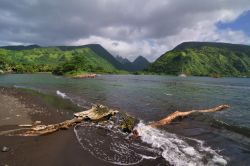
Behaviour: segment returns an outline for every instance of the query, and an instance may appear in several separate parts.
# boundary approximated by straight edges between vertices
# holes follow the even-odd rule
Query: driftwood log
[[[67,129],[72,126],[85,120],[96,121],[100,121],[107,120],[112,116],[113,116],[118,113],[118,111],[110,109],[107,107],[100,105],[98,105],[93,107],[89,110],[80,112],[74,114],[74,118],[73,119],[64,121],[60,123],[53,124],[47,125],[35,125],[28,128],[19,129],[8,131],[1,132],[0,135],[19,136],[36,136],[50,134],[55,132],[59,130]],[[169,124],[174,120],[179,117],[184,117],[194,113],[201,113],[216,112],[221,111],[230,107],[227,105],[221,105],[210,109],[200,110],[193,110],[185,112],[183,112],[177,111],[173,113],[158,121],[148,124],[152,127],[158,127]],[[138,137],[140,134],[135,130],[132,131],[134,137]],[[23,131],[19,133],[14,133],[17,131]]]
[[[225,109],[231,107],[228,105],[221,105],[210,109],[198,110],[193,110],[184,112],[176,111],[175,112],[160,120],[152,123],[149,125],[152,127],[157,127],[170,124],[172,121],[180,117],[184,117],[194,113],[203,113],[216,112],[221,111]]]
[[[148,125],[155,128],[170,124],[172,122],[177,119],[177,118],[182,117],[182,118],[187,116],[191,114],[198,113],[208,113],[221,111],[230,107],[229,105],[221,105],[213,108],[201,110],[193,110],[184,112],[176,111],[173,113],[158,121],[154,122]],[[137,130],[133,130],[133,132],[132,130],[133,138],[136,138],[140,136],[140,134]]]
[[[60,123],[53,124],[47,125],[36,125],[32,126],[29,128],[24,128],[13,130],[2,132],[1,131],[0,135],[19,136],[34,136],[45,135],[53,133],[59,130],[62,130],[67,129],[72,126],[85,120],[98,121],[106,120],[110,118],[111,116],[115,115],[118,111],[110,109],[109,108],[102,105],[96,105],[98,106],[93,106],[90,110],[79,112],[74,114],[74,118],[73,119],[64,121]],[[16,133],[16,131],[20,131],[23,130],[23,132],[20,132]],[[28,125],[24,125],[25,126],[30,126]],[[23,125],[19,125],[19,126],[23,126]]]

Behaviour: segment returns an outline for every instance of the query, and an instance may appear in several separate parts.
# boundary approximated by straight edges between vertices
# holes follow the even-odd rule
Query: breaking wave
[[[137,125],[136,130],[140,133],[141,139],[142,141],[149,144],[154,148],[159,149],[162,151],[162,157],[172,165],[182,166],[187,165],[226,165],[227,161],[220,155],[214,150],[213,150],[209,147],[204,146],[204,142],[196,139],[186,138],[181,138],[175,134],[169,133],[168,132],[153,128],[141,122]]]
[[[137,143],[139,142],[130,139],[127,135],[123,133],[118,129],[111,125],[96,125],[92,123],[82,123],[82,124],[75,126],[74,130],[77,138],[83,149],[89,151],[92,155],[101,160],[118,165],[132,165],[137,164],[144,160],[154,160],[160,156],[158,151],[145,144]]]
[[[227,161],[220,155],[214,150],[204,145],[204,142],[196,139],[186,138],[185,137],[181,138],[175,134],[169,133],[165,131],[156,129],[146,125],[141,122],[134,128],[140,133],[141,139],[137,140],[132,139],[126,134],[120,131],[117,126],[110,123],[97,124],[85,122],[74,127],[74,131],[79,142],[82,147],[89,152],[98,159],[118,165],[132,165],[140,163],[144,160],[149,160],[154,161],[158,164],[160,163],[165,165],[169,164],[178,166],[195,165],[226,165]]]
[[[58,90],[56,92],[57,95],[63,98],[67,98],[67,95],[64,93]]]

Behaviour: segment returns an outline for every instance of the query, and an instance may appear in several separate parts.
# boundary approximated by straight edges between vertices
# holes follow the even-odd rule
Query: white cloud
[[[150,42],[145,41],[135,42],[128,42],[117,40],[112,40],[108,38],[106,38],[95,36],[90,36],[92,37],[76,40],[78,41],[71,42],[67,44],[74,45],[83,45],[91,43],[96,44],[100,44],[104,47],[108,49],[114,56],[119,55],[127,58],[131,60],[134,60],[137,56],[142,55],[143,55],[149,59],[149,60],[153,61],[156,57],[153,57],[151,56],[158,53],[156,49],[158,49],[158,45],[156,48],[151,45]]]
[[[143,55],[152,61],[158,57],[163,53],[184,41],[216,41],[238,43],[250,44],[250,37],[245,34],[241,31],[233,31],[229,29],[221,30],[216,27],[216,23],[221,22],[229,22],[234,20],[245,11],[250,10],[250,0],[244,0],[239,1],[231,0],[157,0],[78,0],[74,0],[70,1],[66,0],[45,0],[41,1],[35,0],[1,0],[0,5],[0,32],[1,40],[0,44],[7,43],[31,43],[43,45],[82,44],[98,43],[102,45],[115,55],[120,55],[128,58],[132,60],[139,55]]]

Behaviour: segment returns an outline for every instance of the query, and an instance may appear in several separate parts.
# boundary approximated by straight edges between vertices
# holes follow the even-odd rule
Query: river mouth
[[[49,74],[33,74],[17,75],[5,75],[0,77],[0,86],[8,86],[12,87],[33,89],[49,96],[57,96],[64,100],[53,100],[48,97],[47,101],[56,107],[67,107],[63,101],[67,100],[74,103],[78,110],[88,109],[94,104],[103,104],[123,112],[127,112],[137,118],[144,121],[140,125],[148,124],[151,121],[158,120],[172,112],[177,110],[184,111],[192,109],[198,109],[214,107],[219,104],[228,104],[232,106],[229,110],[222,112],[211,114],[199,114],[188,117],[160,129],[160,131],[149,130],[143,141],[132,141],[125,135],[115,130],[109,130],[110,125],[104,126],[93,124],[81,124],[75,128],[75,134],[83,151],[87,151],[97,158],[108,163],[113,163],[123,165],[134,165],[139,164],[155,165],[159,164],[168,165],[182,165],[181,161],[185,161],[185,163],[192,163],[194,158],[200,165],[225,165],[226,162],[229,165],[248,165],[250,162],[250,140],[249,136],[250,120],[249,112],[250,108],[249,102],[249,79],[228,78],[224,79],[201,78],[197,77],[182,79],[184,78],[151,76],[109,76],[111,75],[100,76],[95,79],[77,80],[54,76]],[[147,135],[153,133],[163,140],[161,144],[155,146],[153,139]],[[88,141],[100,142],[94,147],[87,144]],[[142,150],[129,142],[135,142],[137,145],[147,150]],[[164,147],[172,147],[172,150],[161,149],[162,145]],[[112,138],[118,144],[115,145],[111,143]],[[72,110],[68,106],[67,111]],[[191,156],[199,156],[198,159]],[[210,149],[210,152],[203,149]],[[125,146],[121,148],[123,143]]]

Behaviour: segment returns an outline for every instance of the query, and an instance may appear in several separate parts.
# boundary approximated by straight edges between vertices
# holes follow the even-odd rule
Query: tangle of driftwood
[[[108,120],[110,117],[115,115],[119,111],[112,110],[107,107],[100,105],[93,107],[89,110],[80,112],[74,114],[75,117],[73,119],[64,121],[60,123],[53,124],[47,125],[36,125],[32,126],[29,128],[23,128],[22,132],[16,133],[14,132],[22,130],[22,129],[19,129],[7,131],[0,133],[0,135],[4,135],[27,136],[36,136],[50,134],[55,132],[59,130],[63,130],[75,125],[75,124],[80,123],[85,120],[98,121]],[[158,121],[148,124],[152,127],[159,127],[161,126],[170,124],[171,122],[179,117],[184,117],[194,113],[203,113],[216,112],[221,111],[227,108],[229,108],[229,105],[221,105],[216,107],[208,109],[200,110],[193,110],[185,112],[183,112],[177,111],[173,113]],[[133,132],[134,137],[138,137],[139,133],[135,130]]]

